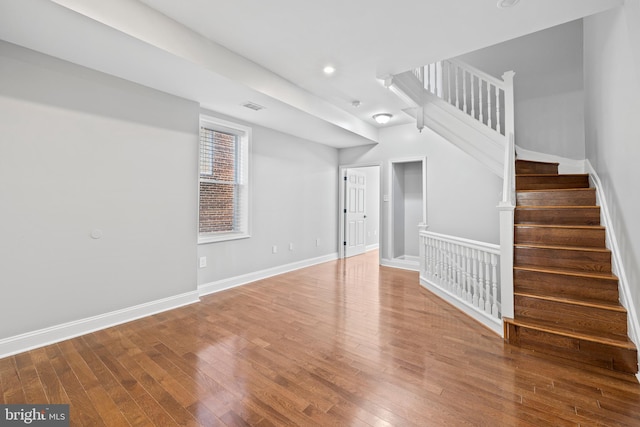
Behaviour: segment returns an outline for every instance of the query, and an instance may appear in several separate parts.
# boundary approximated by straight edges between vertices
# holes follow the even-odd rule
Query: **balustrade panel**
[[[423,269],[420,273],[422,279],[442,290],[452,297],[468,305],[474,309],[494,319],[501,319],[499,290],[500,286],[499,266],[500,251],[498,246],[439,234],[426,231],[421,232],[424,256]]]

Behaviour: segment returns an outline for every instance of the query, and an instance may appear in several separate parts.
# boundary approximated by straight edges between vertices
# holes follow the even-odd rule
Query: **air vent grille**
[[[266,108],[258,104],[251,102],[247,102],[241,105],[245,107],[256,111],[258,111],[263,109]]]

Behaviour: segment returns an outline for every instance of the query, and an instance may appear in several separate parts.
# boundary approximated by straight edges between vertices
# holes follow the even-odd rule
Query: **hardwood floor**
[[[419,286],[417,273],[377,266],[377,253],[373,252],[350,259],[322,264],[202,298],[199,303],[0,360],[0,403],[70,403],[71,425],[82,426],[225,426],[445,426],[479,425],[494,426],[640,426],[640,386],[633,375],[556,363],[554,359],[514,347]]]

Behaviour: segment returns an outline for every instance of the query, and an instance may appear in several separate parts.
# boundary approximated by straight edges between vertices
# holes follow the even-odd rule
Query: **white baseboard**
[[[338,253],[332,253],[332,254],[300,261],[242,275],[208,283],[198,286],[199,295],[202,296],[222,291],[281,274],[307,267],[338,259]]]
[[[375,244],[367,245],[365,251],[366,249],[366,253],[367,252],[375,250],[378,250],[379,248],[379,244],[377,243]]]
[[[588,159],[585,162],[586,173],[589,173],[592,182],[596,188],[596,194],[601,213],[601,221],[606,229],[606,239],[607,247],[612,251],[612,268],[613,272],[619,279],[620,301],[627,311],[628,327],[628,333],[629,337],[634,343],[639,350],[640,348],[640,324],[637,310],[634,303],[629,283],[624,266],[622,262],[620,247],[617,241],[613,220],[610,215],[610,210],[604,192],[604,188],[597,173]],[[637,377],[640,381],[640,376]]]
[[[95,316],[50,327],[0,340],[0,358],[6,357],[26,351],[52,344],[103,329],[176,308],[194,303],[199,301],[199,295],[197,291],[194,291],[178,295]]]
[[[456,296],[421,277],[420,280],[420,284],[425,288],[480,323],[497,334],[502,337],[504,333],[503,328],[502,321],[493,318],[479,311],[469,303],[461,300]]]
[[[390,267],[408,270],[413,271],[420,271],[419,257],[415,257],[415,259],[405,259],[393,258],[395,259],[382,258],[380,261],[380,265]]]
[[[527,160],[543,162],[559,163],[559,173],[564,174],[569,174],[586,173],[585,160],[581,160],[571,159],[559,156],[528,150],[516,145],[516,150],[517,158],[521,160]]]

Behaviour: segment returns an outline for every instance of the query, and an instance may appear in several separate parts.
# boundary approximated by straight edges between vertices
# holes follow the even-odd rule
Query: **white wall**
[[[0,339],[197,290],[195,259],[196,253],[198,108],[197,104],[39,54],[4,42],[0,44]],[[103,232],[103,238],[93,240],[89,234],[98,228]]]
[[[340,164],[350,164],[383,162],[381,173],[383,195],[390,195],[390,181],[389,160],[421,156],[427,156],[427,222],[431,231],[493,243],[499,243],[499,219],[496,207],[500,198],[502,180],[474,159],[454,146],[438,135],[426,128],[420,134],[413,123],[382,129],[380,135],[381,142],[376,145],[340,150]],[[389,232],[389,202],[382,202],[381,231],[381,249],[383,258],[390,259]]]
[[[198,256],[207,256],[207,267],[198,271],[198,284],[203,285],[287,264],[337,253],[338,225],[338,150],[263,127],[239,122],[253,129],[252,148],[250,164],[252,191],[251,207],[252,227],[251,238],[198,245]],[[207,115],[217,116],[229,120],[235,120],[206,111]],[[274,244],[278,248],[277,253],[272,254]],[[320,245],[316,247],[316,239],[320,239]],[[295,250],[288,250],[291,242]]]
[[[640,192],[637,187],[640,182],[640,170],[636,163],[640,155],[640,0],[627,0],[624,5],[616,9],[584,19],[584,64],[585,72],[587,157],[599,176],[607,199],[617,241],[620,247],[636,311],[640,305]]]
[[[577,20],[460,56],[460,59],[500,79],[505,71],[511,70],[515,71],[514,83],[516,144],[526,149],[573,159],[585,159],[584,138],[583,48],[582,33],[582,20]]]

